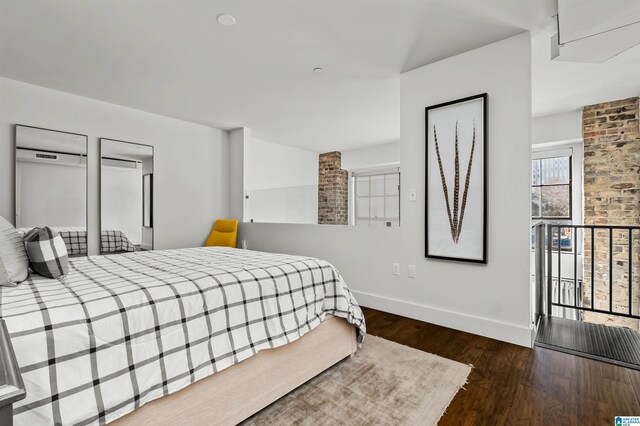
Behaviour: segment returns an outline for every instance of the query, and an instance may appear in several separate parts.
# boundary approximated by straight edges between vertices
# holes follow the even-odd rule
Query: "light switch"
[[[409,201],[411,202],[415,202],[417,199],[417,190],[415,189],[409,189]]]

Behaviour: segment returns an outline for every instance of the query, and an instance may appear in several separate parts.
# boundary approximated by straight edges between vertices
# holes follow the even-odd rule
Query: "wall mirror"
[[[101,160],[101,254],[110,254],[153,249],[154,242],[153,229],[153,184],[154,150],[152,146],[135,143],[102,138],[100,142]]]
[[[401,183],[400,144],[395,142],[327,152],[312,151],[252,138],[244,143],[244,222],[292,223],[334,225],[349,225],[365,227],[400,227],[400,187]]]
[[[66,244],[69,256],[87,255],[87,136],[78,134],[21,125],[15,125],[15,223],[19,233],[23,235],[34,227],[48,226],[59,232]]]

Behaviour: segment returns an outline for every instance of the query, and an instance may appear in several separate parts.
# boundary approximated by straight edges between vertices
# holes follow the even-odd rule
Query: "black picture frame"
[[[488,230],[488,93],[475,95],[426,107],[425,112],[425,258],[474,263],[481,264],[488,264],[487,234]],[[430,240],[436,232],[430,232],[430,225],[432,221],[448,220],[452,241],[458,242],[463,230],[464,208],[459,226],[454,225],[461,216],[449,213],[449,201],[443,188],[447,188],[447,195],[453,190],[447,184],[446,172],[443,173],[443,164],[435,146],[439,145],[435,135],[433,143],[434,147],[430,146],[430,132],[434,132],[435,119],[429,117],[439,110],[461,104],[469,104],[480,100],[482,104],[480,108],[482,128],[481,132],[482,142],[479,150],[482,154],[479,175],[482,179],[482,189],[481,206],[475,214],[481,214],[481,241],[475,241],[479,255],[473,257],[457,255],[453,253],[449,254],[438,253],[434,248],[435,242]],[[437,219],[433,216],[437,213],[430,210],[430,192],[436,187],[430,187],[436,183],[440,186],[439,192],[446,202],[448,218],[440,215]],[[430,152],[433,148],[438,159],[440,179],[436,182],[430,182]],[[459,161],[461,172],[467,174],[469,168],[465,161],[469,157],[473,159],[472,167],[479,162],[473,156],[466,152],[467,157]],[[464,175],[462,175],[461,186],[465,187],[462,194],[466,195],[469,186]],[[457,141],[458,139],[458,120],[456,118],[455,131]],[[479,136],[475,132],[475,122],[473,123],[474,137]],[[467,196],[463,196],[463,204],[466,203]],[[460,201],[459,193],[454,192]],[[452,222],[452,218],[456,218],[456,222]],[[458,241],[453,240],[457,237]]]

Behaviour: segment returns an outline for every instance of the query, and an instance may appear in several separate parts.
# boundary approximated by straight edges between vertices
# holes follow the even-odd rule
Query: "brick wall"
[[[318,199],[318,224],[335,224],[348,225],[348,172],[341,169],[341,152],[335,151],[326,153],[319,154],[319,176]]]
[[[640,225],[640,152],[639,97],[586,106],[583,110],[584,166],[584,223],[603,225]],[[628,308],[629,272],[628,231],[613,231],[613,283],[614,290],[613,305],[614,311],[627,312]],[[594,288],[596,308],[609,309],[609,231],[603,230],[595,232],[594,249]],[[633,258],[631,264],[633,298],[632,303],[633,313],[638,314],[640,306],[640,232],[635,231],[633,238]],[[591,302],[591,236],[587,230],[584,240],[584,302],[588,307]],[[601,315],[585,312],[585,321],[604,323],[638,329],[638,321],[621,317]]]

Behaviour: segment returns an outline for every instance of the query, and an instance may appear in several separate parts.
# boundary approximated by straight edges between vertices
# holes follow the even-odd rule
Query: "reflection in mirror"
[[[373,227],[398,227],[400,223],[400,149],[399,142],[368,146],[340,151],[316,152],[255,139],[244,142],[244,221],[257,222],[350,225]]]
[[[87,167],[87,136],[21,125],[15,125],[16,160],[15,169],[15,217],[16,227],[21,235],[36,227],[49,226],[58,232],[65,242],[69,256],[87,255],[86,209]]]
[[[153,249],[153,146],[102,138],[101,143],[101,254],[111,254]]]

